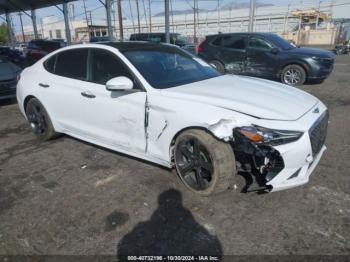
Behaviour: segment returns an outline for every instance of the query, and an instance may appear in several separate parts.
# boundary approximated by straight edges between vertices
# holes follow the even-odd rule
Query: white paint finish
[[[284,159],[285,167],[270,183],[277,190],[293,187],[307,182],[311,173],[317,164],[325,148],[314,161],[311,168],[307,169],[308,164],[307,160],[312,151],[307,131],[326,108],[318,99],[298,89],[270,81],[247,77],[231,76],[223,76],[178,87],[161,90],[153,89],[142,76],[118,50],[109,46],[88,44],[64,48],[53,53],[23,71],[22,76],[17,88],[17,94],[20,110],[24,113],[23,103],[25,98],[30,95],[37,97],[44,105],[50,116],[56,130],[78,138],[104,147],[166,166],[171,168],[171,146],[174,139],[182,130],[189,128],[201,128],[207,130],[219,139],[226,141],[231,139],[232,131],[235,127],[257,125],[273,129],[296,130],[305,132],[302,138],[295,142],[276,147]],[[74,80],[48,73],[43,67],[43,61],[58,52],[69,49],[90,47],[104,49],[110,51],[119,57],[133,72],[145,89],[145,91],[108,91],[105,86],[84,81]],[[287,180],[298,168],[302,168],[300,178]],[[88,92],[96,97],[92,99],[82,96],[81,92]],[[312,113],[313,107],[319,107],[320,114]],[[49,88],[38,87],[39,83],[50,84]],[[146,118],[146,110],[148,115],[148,125],[145,129]]]
[[[317,99],[310,95],[293,87],[271,81],[248,77],[229,75],[219,77],[169,89],[164,91],[164,95],[194,101],[199,101],[203,103],[214,105],[266,119],[281,120],[296,120],[317,103]]]

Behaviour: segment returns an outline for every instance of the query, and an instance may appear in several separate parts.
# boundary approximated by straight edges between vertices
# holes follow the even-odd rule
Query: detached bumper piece
[[[247,183],[241,192],[258,192],[262,193],[271,191],[272,186],[265,184],[269,181],[275,177],[284,167],[284,162],[279,152],[272,147],[267,145],[258,145],[252,142],[240,133],[234,130],[234,137],[235,139],[233,147],[237,162],[238,162],[240,175],[244,177]]]

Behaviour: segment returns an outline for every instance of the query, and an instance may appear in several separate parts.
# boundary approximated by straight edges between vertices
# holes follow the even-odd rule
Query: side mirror
[[[279,48],[275,47],[273,48],[269,51],[273,54],[278,54],[280,52]]]
[[[124,76],[119,76],[121,77],[116,77],[109,80],[106,84],[106,89],[110,91],[118,91],[129,90],[133,89],[133,82],[128,78]]]

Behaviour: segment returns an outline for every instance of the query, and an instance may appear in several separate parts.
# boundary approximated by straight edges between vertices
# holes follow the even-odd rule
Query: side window
[[[222,37],[219,37],[215,39],[212,43],[212,45],[219,46],[221,46],[221,43]]]
[[[95,49],[92,50],[91,73],[92,73],[91,77],[91,81],[95,83],[105,85],[107,81],[115,77],[124,76],[129,78],[132,80],[133,78],[130,73],[128,69],[116,55],[106,50]]]
[[[257,37],[251,37],[249,41],[248,47],[249,46],[250,48],[263,49],[270,50],[273,46],[268,42],[261,38]]]
[[[233,35],[231,36],[227,36],[223,37],[222,44],[224,47],[234,49],[245,49],[245,37],[240,35]]]
[[[54,73],[55,69],[55,66],[57,55],[55,55],[51,57],[44,62],[44,67],[48,72],[53,73]]]
[[[62,76],[76,79],[81,80],[87,80],[87,65],[88,49],[83,48],[85,49],[77,49],[64,51],[58,54],[57,57],[55,70],[55,74]]]

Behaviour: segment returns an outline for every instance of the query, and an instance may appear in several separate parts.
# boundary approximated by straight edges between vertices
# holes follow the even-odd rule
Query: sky
[[[97,0],[85,0],[87,10],[92,12],[92,17],[93,21],[99,20],[100,21],[105,21],[105,10],[102,4]],[[272,4],[279,6],[287,6],[290,4],[314,3],[316,8],[320,2],[329,2],[330,0],[258,0],[258,2]],[[42,17],[53,15],[63,19],[63,14],[58,8],[54,7],[38,9],[37,11],[38,23]],[[134,20],[136,17],[136,0],[122,0],[123,17],[130,17],[130,4],[133,11]],[[193,8],[193,0],[171,0],[173,10],[185,10]],[[218,4],[218,0],[198,0],[198,9],[216,9]],[[74,1],[76,20],[84,19],[85,15],[84,14],[83,0]],[[164,11],[164,0],[151,0],[151,5],[152,15]],[[336,7],[337,16],[350,17],[350,5]],[[145,6],[146,12],[148,12],[148,4],[149,0],[139,0],[140,15],[142,20]],[[15,12],[12,16],[14,25],[17,32],[20,30],[20,24],[19,17]],[[228,3],[235,2],[249,2],[249,0],[219,0],[219,6],[223,6]],[[23,25],[31,25],[31,19],[25,15],[23,15]],[[333,0],[333,2],[346,2],[350,3],[350,0]]]

